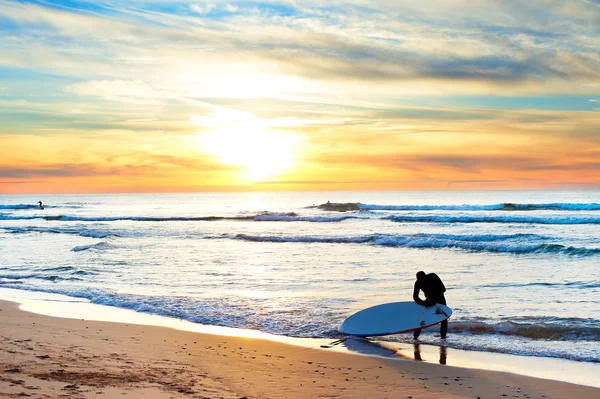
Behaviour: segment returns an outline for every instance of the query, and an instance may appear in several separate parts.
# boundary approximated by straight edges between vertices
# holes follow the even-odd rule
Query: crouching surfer
[[[417,279],[414,285],[413,300],[419,304],[428,307],[437,304],[441,304],[446,305],[446,300],[444,294],[446,289],[440,278],[434,273],[427,274],[422,271],[420,271],[415,274]],[[447,333],[448,321],[444,320],[441,324],[440,335],[442,339],[446,337]],[[418,338],[421,332],[421,329],[416,329],[413,334],[414,339]],[[423,300],[418,296],[421,290],[425,295],[425,300]]]

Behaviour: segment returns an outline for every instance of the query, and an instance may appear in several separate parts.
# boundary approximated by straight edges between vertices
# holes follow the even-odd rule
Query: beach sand
[[[16,303],[0,301],[0,398],[239,398],[438,398],[600,398],[600,388],[596,388],[514,374],[421,363],[408,360],[372,357],[291,345],[260,339],[201,334],[161,327],[49,317],[21,311]]]

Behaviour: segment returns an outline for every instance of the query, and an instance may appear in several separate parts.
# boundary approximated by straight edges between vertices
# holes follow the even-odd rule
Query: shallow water
[[[411,300],[415,271],[435,272],[446,282],[448,305],[454,309],[447,347],[562,358],[590,362],[600,362],[600,321],[597,310],[600,300],[600,191],[488,192],[371,192],[349,193],[74,195],[0,196],[0,287],[57,293],[88,299],[92,302],[175,317],[206,324],[255,329],[275,334],[299,337],[337,337],[336,328],[347,315],[368,306],[393,301]],[[424,331],[421,337],[425,343],[439,343],[436,328]],[[410,342],[410,335],[388,337],[392,341]],[[34,203],[44,201],[43,211]]]

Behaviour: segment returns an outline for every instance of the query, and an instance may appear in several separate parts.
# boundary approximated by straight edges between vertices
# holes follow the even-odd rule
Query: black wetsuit
[[[434,273],[429,273],[423,278],[415,282],[414,287],[413,298],[416,303],[426,306],[432,306],[439,303],[446,305],[446,300],[444,294],[446,289],[440,278]],[[447,320],[441,323],[440,334],[442,338],[445,338],[447,331]],[[419,296],[420,291],[424,292],[426,298],[424,302]],[[414,338],[417,339],[421,331],[420,329],[414,331]]]
[[[428,273],[423,279],[415,281],[413,296],[414,301],[419,304],[426,306],[431,306],[437,303],[446,304],[444,293],[446,289],[440,278],[434,273]],[[426,297],[425,302],[419,298],[419,291],[423,291]]]

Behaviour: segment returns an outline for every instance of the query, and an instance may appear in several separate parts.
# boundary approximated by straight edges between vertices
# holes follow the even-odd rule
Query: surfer
[[[39,208],[43,210],[44,208],[42,202],[43,201],[38,201],[39,207]]]
[[[446,289],[440,278],[434,273],[427,274],[420,270],[416,275],[417,280],[414,285],[413,299],[417,303],[426,307],[435,305],[436,304],[441,304],[446,305],[446,300],[444,294]],[[447,330],[448,323],[446,319],[441,323],[440,334],[441,338],[446,338]],[[413,334],[414,339],[418,339],[422,329],[416,329]],[[418,296],[421,290],[425,295],[425,299],[424,301]]]

